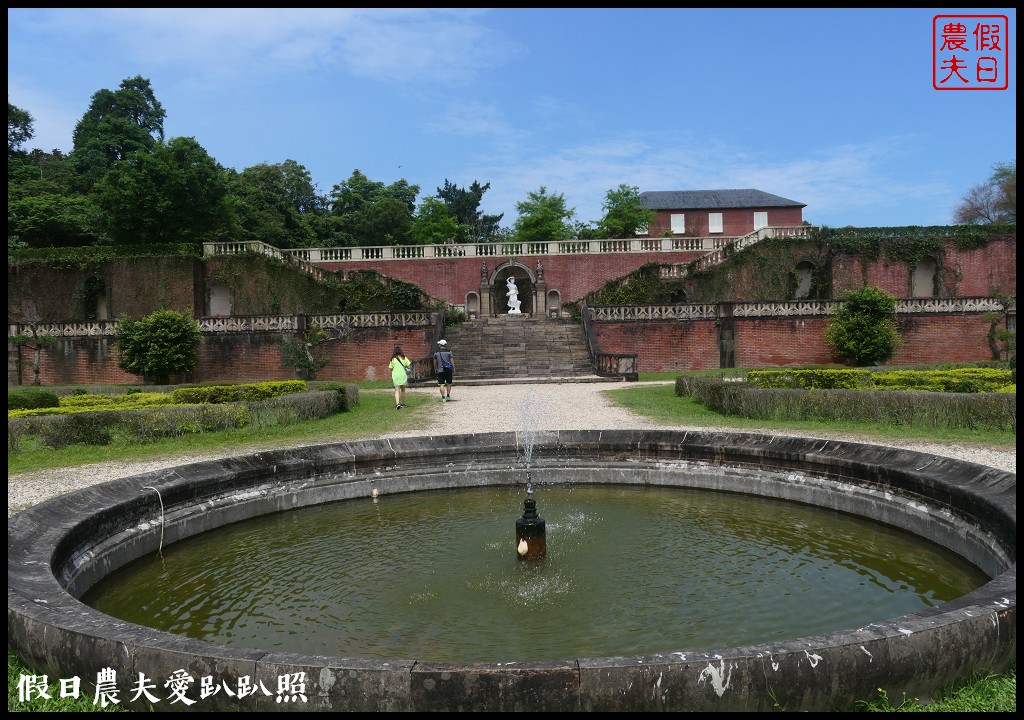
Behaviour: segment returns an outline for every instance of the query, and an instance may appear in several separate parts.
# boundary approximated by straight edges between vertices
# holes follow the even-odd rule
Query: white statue
[[[508,314],[521,314],[520,306],[521,302],[518,298],[518,290],[514,278],[510,276],[507,281],[507,290],[506,295],[508,298]]]

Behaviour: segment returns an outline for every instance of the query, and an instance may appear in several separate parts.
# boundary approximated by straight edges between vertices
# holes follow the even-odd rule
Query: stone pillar
[[[479,316],[482,318],[492,316],[491,296],[490,287],[488,283],[488,269],[485,261],[481,267],[481,275],[479,288],[480,304]]]
[[[533,316],[544,318],[547,316],[547,302],[546,283],[544,279],[542,262],[538,259],[536,265],[536,282],[534,286],[534,300],[533,304],[534,310]]]

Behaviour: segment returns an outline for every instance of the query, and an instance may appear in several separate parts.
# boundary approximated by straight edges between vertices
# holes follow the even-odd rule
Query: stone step
[[[470,321],[449,329],[446,337],[456,359],[456,377],[458,382],[466,382],[476,379],[486,382],[506,381],[510,378],[565,377],[594,377],[581,325],[560,320],[522,316],[501,316]]]

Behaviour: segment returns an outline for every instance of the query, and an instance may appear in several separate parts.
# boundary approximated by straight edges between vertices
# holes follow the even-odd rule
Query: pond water
[[[355,658],[480,662],[535,661],[709,650],[778,641],[861,626],[941,604],[968,593],[989,580],[980,570],[940,546],[898,529],[834,511],[760,497],[692,489],[603,485],[534,485],[538,514],[546,521],[547,555],[539,564],[517,561],[514,523],[524,510],[522,488],[494,487],[417,492],[346,501],[256,518],[211,531],[135,561],[92,588],[82,601],[111,616],[196,639],[240,647]]]

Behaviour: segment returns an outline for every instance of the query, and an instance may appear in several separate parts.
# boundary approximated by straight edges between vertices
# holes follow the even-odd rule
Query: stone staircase
[[[596,382],[619,381],[623,378],[596,376],[590,361],[582,325],[569,320],[553,319],[523,315],[502,315],[469,321],[447,329],[445,338],[455,358],[455,383],[463,385],[504,384],[527,382]]]

